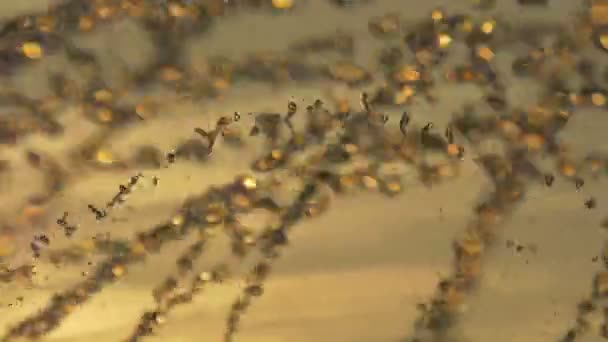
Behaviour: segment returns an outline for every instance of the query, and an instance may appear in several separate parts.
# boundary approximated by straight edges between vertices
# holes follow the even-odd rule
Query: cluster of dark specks
[[[498,136],[505,142],[506,154],[481,154],[477,161],[495,183],[495,191],[476,208],[476,216],[460,238],[455,241],[455,268],[452,275],[439,283],[436,296],[428,303],[421,306],[421,314],[411,341],[425,341],[428,337],[441,338],[448,334],[464,304],[465,294],[476,288],[481,270],[481,256],[498,234],[496,227],[507,218],[524,197],[527,183],[540,181],[550,188],[557,179],[553,173],[543,173],[531,162],[539,155],[555,158],[559,175],[574,184],[574,188],[579,191],[583,188],[585,171],[591,176],[596,176],[607,160],[599,158],[588,159],[581,163],[576,163],[565,147],[557,141],[556,136],[576,110],[590,105],[605,108],[605,100],[601,98],[603,91],[596,86],[592,93],[583,87],[580,92],[562,87],[556,89],[554,85],[555,80],[551,78],[547,84],[547,94],[533,110],[526,112],[518,108],[511,108],[507,102],[494,100],[494,96],[487,98],[489,106],[499,114],[491,117],[476,114],[475,106],[469,106],[454,119],[450,127],[454,127],[475,147],[485,140]],[[492,43],[492,32],[501,28],[496,22],[484,21],[477,25],[470,21],[466,30],[470,34],[464,37],[474,56],[470,67],[458,71],[457,75],[448,74],[448,78],[462,81],[477,80],[490,87],[490,91],[500,90],[502,86],[499,77],[488,62],[497,53],[498,43]],[[516,76],[531,77],[531,73],[524,73],[520,70],[525,64],[527,69],[533,62],[537,78],[544,82],[541,72],[548,60],[555,58],[554,54],[572,57],[576,51],[574,46],[564,46],[562,41],[557,40],[553,49],[535,49],[525,63],[516,61],[514,67]],[[587,330],[580,315],[584,315],[592,311],[594,304],[579,312],[579,323],[576,328],[568,332],[565,341],[573,341],[583,331]],[[442,13],[434,12],[428,26],[450,25],[452,18]],[[595,197],[589,197],[583,204],[587,209],[594,209],[597,205]],[[519,252],[524,251],[524,246],[507,243]],[[463,24],[464,16],[456,15],[454,20]],[[442,38],[438,36],[437,44],[441,45]],[[428,28],[427,34],[433,35],[432,29]],[[445,36],[443,41],[452,41]]]
[[[56,223],[63,229],[66,237],[71,237],[77,229],[77,226],[68,223],[67,219],[69,214],[67,213],[69,212],[64,212],[64,213],[61,218],[57,219]]]
[[[291,169],[303,183],[301,192],[290,206],[283,207],[268,196],[268,191],[277,185],[277,181],[267,181],[250,176],[238,177],[235,182],[221,187],[213,187],[204,195],[190,199],[168,223],[155,227],[151,231],[139,234],[133,242],[128,242],[118,249],[117,241],[108,241],[112,247],[98,241],[97,250],[112,248],[109,259],[98,266],[98,271],[77,287],[66,292],[39,314],[23,322],[11,331],[8,337],[24,336],[37,337],[54,328],[66,314],[65,305],[72,307],[85,302],[90,296],[92,291],[98,291],[105,285],[119,279],[131,263],[142,260],[147,253],[157,252],[164,243],[184,236],[195,227],[200,231],[201,240],[189,248],[177,261],[178,274],[166,280],[155,292],[158,308],[144,315],[140,324],[131,340],[150,333],[152,323],[159,324],[171,308],[178,304],[188,302],[192,295],[200,290],[201,276],[191,278],[193,261],[203,252],[207,230],[223,223],[233,240],[233,249],[236,256],[241,257],[255,245],[265,254],[265,260],[254,269],[253,274],[259,274],[259,269],[270,266],[269,260],[278,257],[276,248],[287,243],[287,230],[306,216],[316,216],[328,208],[328,198],[316,190],[323,184],[340,193],[352,188],[377,189],[391,196],[403,190],[399,175],[384,175],[379,171],[384,163],[401,160],[416,166],[419,162],[410,153],[418,153],[418,159],[425,150],[418,135],[411,135],[405,138],[397,131],[389,134],[387,126],[375,124],[376,116],[366,105],[363,112],[352,113],[346,118],[325,108],[319,100],[308,111],[306,130],[299,132],[294,128],[293,134],[284,145],[274,145],[269,153],[254,163],[255,168],[272,176],[274,170]],[[280,215],[280,223],[254,240],[245,227],[240,227],[236,215],[259,207],[272,209]],[[317,146],[325,146],[322,155],[313,155],[304,163],[292,166],[289,162],[293,154],[307,150],[300,136],[309,141],[314,139]],[[371,164],[360,166],[351,174],[339,174],[332,165],[346,163],[356,157],[371,158]],[[236,324],[245,305],[240,302],[233,306],[233,311],[230,315],[227,336],[236,330]],[[340,127],[344,128],[342,143],[334,146],[325,141],[329,132]],[[247,287],[243,300],[261,294],[261,279]],[[294,104],[290,102],[286,117],[278,122],[287,122],[297,113]],[[441,167],[457,168],[458,162],[450,158],[446,150],[446,158]],[[446,176],[452,175],[453,171],[439,174]],[[336,153],[340,154],[342,158],[336,158]]]
[[[131,177],[127,185],[120,184],[118,192],[113,196],[111,200],[106,203],[105,207],[101,209],[92,204],[87,205],[88,209],[94,214],[97,221],[99,221],[105,218],[109,215],[110,210],[122,204],[126,201],[127,197],[133,190],[135,186],[143,175],[140,173],[136,175]]]
[[[297,127],[293,120],[299,107],[291,100],[285,113],[248,113],[255,118],[248,136],[264,136],[268,150],[251,164],[251,175],[238,176],[229,184],[213,186],[199,196],[190,197],[170,219],[125,241],[101,235],[93,240],[92,248],[73,247],[47,251],[53,264],[84,263],[95,253],[107,256],[80,283],[54,296],[44,309],[12,327],[1,340],[38,339],[59,326],[66,317],[108,285],[119,281],[132,265],[161,250],[165,243],[198,234],[196,240],[176,260],[175,273],[163,280],[153,291],[155,307],[145,312],[127,340],[133,342],[155,333],[178,305],[188,304],[208,285],[224,282],[233,272],[225,262],[206,271],[198,272],[195,264],[218,228],[229,235],[235,260],[241,261],[256,249],[262,254],[246,277],[244,289],[230,307],[223,340],[232,342],[243,316],[255,298],[264,294],[264,284],[280,252],[288,244],[290,230],[305,218],[314,218],[329,209],[331,194],[346,195],[360,190],[377,191],[392,198],[403,191],[403,173],[386,171],[388,165],[401,163],[417,170],[420,179],[426,186],[455,178],[465,153],[463,137],[473,150],[475,160],[493,182],[493,191],[475,207],[473,219],[454,243],[454,268],[452,274],[439,282],[435,296],[421,306],[410,341],[447,338],[465,304],[466,295],[478,287],[483,255],[499,235],[498,227],[523,200],[530,182],[551,187],[558,179],[572,182],[576,191],[584,189],[586,176],[596,176],[608,170],[608,161],[600,156],[590,156],[580,163],[556,137],[578,108],[607,108],[607,92],[594,78],[596,65],[581,57],[576,70],[587,84],[576,90],[559,78],[546,76],[550,67],[568,69],[583,44],[568,30],[516,30],[493,17],[480,18],[462,14],[451,15],[438,8],[418,24],[403,26],[398,13],[372,18],[367,26],[374,37],[387,41],[377,58],[385,74],[377,76],[351,60],[357,39],[344,31],[327,37],[315,37],[292,44],[289,53],[252,54],[238,61],[222,57],[208,59],[208,73],[202,74],[182,62],[183,43],[204,33],[217,16],[233,13],[239,8],[291,10],[295,1],[170,1],[116,0],[83,2],[70,0],[43,14],[23,16],[3,24],[0,37],[19,49],[0,49],[0,73],[8,73],[57,51],[64,51],[75,66],[96,71],[82,89],[62,73],[52,75],[54,96],[36,101],[12,92],[0,94],[0,106],[7,102],[25,114],[0,119],[0,143],[16,144],[26,134],[62,135],[63,128],[53,115],[67,102],[81,103],[84,117],[101,126],[99,130],[72,153],[74,167],[112,168],[158,168],[189,159],[203,162],[210,158],[219,138],[233,147],[246,143],[239,133],[240,113],[218,119],[213,129],[193,128],[198,137],[184,141],[165,155],[154,146],[141,146],[130,162],[116,160],[105,145],[123,130],[155,116],[159,105],[143,102],[126,106],[120,97],[130,90],[140,91],[158,83],[189,99],[217,98],[243,79],[268,82],[330,80],[355,87],[383,77],[385,83],[361,94],[361,110],[353,110],[346,101],[338,101],[335,112],[318,100],[304,109],[305,127]],[[145,71],[127,75],[124,89],[112,89],[102,81],[100,65],[93,54],[72,44],[69,33],[90,31],[107,22],[128,18],[141,22],[159,46],[157,60]],[[431,122],[416,128],[406,106],[421,98],[433,105],[437,100],[435,88],[441,82],[474,83],[488,91],[479,103],[469,104],[442,129]],[[510,69],[515,78],[539,78],[545,86],[544,95],[532,110],[512,107],[506,99],[504,82],[493,62],[501,46],[520,42],[529,47],[527,54],[516,57]],[[608,336],[607,323],[591,319],[602,308],[601,299],[608,295],[608,274],[600,270],[595,278],[592,296],[579,305],[576,326],[567,331],[563,341],[574,341],[599,323],[599,334]],[[607,43],[608,5],[594,0],[589,20],[577,23],[576,33],[591,29],[586,38],[606,50]],[[46,201],[62,188],[66,180],[61,168],[51,159],[30,150],[26,156],[29,164],[49,174]],[[103,208],[87,205],[98,221],[107,217],[112,208],[124,202],[142,175],[137,173]],[[257,209],[265,209],[276,215],[278,221],[256,234],[238,218]],[[438,73],[454,41],[464,42],[470,51],[469,60]],[[0,282],[30,281],[36,269],[30,265],[0,271]],[[316,64],[308,62],[300,56],[337,51],[344,60]],[[281,186],[293,187],[285,172],[299,183],[288,203],[271,195]],[[484,141],[498,138],[505,144],[505,153],[487,153],[478,148]],[[36,257],[43,257],[42,249],[51,242],[46,235],[36,235],[30,246]],[[555,159],[556,172],[542,171],[534,162],[538,156]],[[77,227],[67,222],[67,212],[56,222],[70,237]],[[399,108],[402,116],[393,124],[382,108]],[[558,35],[550,47],[535,46],[540,36]],[[531,248],[509,240],[506,245],[519,253]],[[478,10],[492,10],[494,1],[478,1]],[[331,1],[338,6],[351,6],[368,1]],[[594,196],[583,201],[587,209],[599,206]],[[522,6],[544,5],[546,1],[520,0]],[[493,115],[480,115],[489,110]]]

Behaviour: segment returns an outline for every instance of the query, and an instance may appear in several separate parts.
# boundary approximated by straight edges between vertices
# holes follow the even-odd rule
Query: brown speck
[[[581,189],[584,185],[585,182],[584,181],[582,178],[576,178],[575,181],[575,186],[577,191]]]
[[[546,186],[551,187],[553,185],[555,178],[552,174],[548,174],[544,175],[544,178]]]

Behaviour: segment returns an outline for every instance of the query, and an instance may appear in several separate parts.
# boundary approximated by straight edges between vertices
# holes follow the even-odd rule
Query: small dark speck
[[[551,174],[547,174],[544,176],[545,182],[545,184],[549,187],[551,187],[553,184],[555,180],[555,177]]]
[[[575,186],[577,191],[580,191],[584,185],[584,180],[581,178],[577,178],[575,181]]]

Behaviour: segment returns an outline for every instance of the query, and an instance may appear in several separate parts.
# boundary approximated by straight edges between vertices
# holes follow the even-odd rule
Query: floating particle
[[[578,177],[575,180],[575,187],[578,192],[583,187],[585,183],[583,179]]]
[[[481,32],[487,35],[489,35],[493,33],[496,25],[496,21],[494,20],[487,20],[482,23],[480,27]]]
[[[38,154],[32,151],[27,151],[26,154],[26,159],[31,166],[35,168],[40,168],[40,167],[42,163],[42,157]]]
[[[594,33],[594,41],[596,46],[600,49],[605,50],[603,51],[608,51],[608,31],[603,30],[599,30]]]
[[[590,97],[591,102],[594,106],[601,107],[605,106],[607,102],[606,95],[600,92],[593,92]]]
[[[487,62],[491,61],[495,56],[495,54],[490,47],[483,45],[476,48],[476,52],[477,56]]]
[[[385,101],[391,104],[402,105],[410,102],[415,94],[415,89],[411,86],[405,85],[397,92],[393,94],[384,93],[389,98]],[[380,93],[376,95],[375,101],[379,100]]]
[[[24,55],[25,56],[30,59],[39,59],[43,57],[44,53],[42,46],[39,43],[35,42],[24,42],[21,47],[21,50]]]
[[[175,163],[176,159],[176,153],[172,152],[170,152],[166,154],[166,161],[170,164],[171,164]]]
[[[421,74],[417,67],[413,65],[405,65],[396,70],[393,74],[393,78],[396,82],[400,83],[410,83],[419,81],[421,78]]]
[[[569,178],[574,177],[577,173],[577,169],[575,165],[574,164],[567,161],[562,161],[559,166],[559,170],[562,175]]]
[[[94,215],[95,213],[96,218],[98,221],[106,217],[107,214],[105,210],[101,210],[91,204],[88,204],[88,208]]]
[[[430,14],[431,19],[435,22],[440,22],[444,20],[445,16],[445,12],[440,8],[436,8],[432,10]]]
[[[35,236],[33,240],[30,244],[30,248],[33,253],[34,257],[36,258],[40,257],[40,253],[42,249],[50,244],[50,242],[49,238],[45,235],[41,235],[39,236]]]
[[[64,231],[65,236],[69,238],[70,237],[76,232],[77,228],[76,226],[68,225],[69,226],[65,226]]]
[[[115,116],[113,110],[109,108],[99,108],[96,112],[96,118],[99,123],[104,123],[106,124],[111,123],[115,120]]]
[[[591,197],[592,198],[587,199],[584,204],[587,209],[592,209],[596,208],[597,204],[597,202],[595,198]]]
[[[290,9],[294,6],[295,2],[295,0],[272,0],[272,5],[274,8],[283,10],[286,9]]]
[[[62,217],[58,219],[56,221],[58,225],[63,226],[67,225],[67,222],[68,212],[64,212]]]
[[[551,174],[545,174],[544,177],[544,179],[546,186],[551,187],[553,184],[555,180],[555,176]]]
[[[371,107],[369,101],[369,97],[368,93],[364,92],[362,92],[360,96],[360,100],[361,108],[367,113],[371,113]]]
[[[129,182],[129,191],[139,180],[139,179],[143,177],[144,176],[140,173],[137,174],[137,175],[130,177]]]
[[[104,149],[100,149],[96,151],[95,156],[95,160],[101,164],[107,165],[115,163],[116,161],[111,151]]]
[[[103,103],[111,103],[113,99],[113,93],[108,89],[99,89],[93,93],[93,98],[94,98],[96,102]]]
[[[422,132],[424,134],[428,134],[430,131],[434,126],[432,122],[427,123],[424,127],[423,125]]]
[[[453,143],[449,143],[446,148],[446,150],[447,154],[451,157],[456,157],[461,158],[464,152],[464,148],[463,147]]]
[[[239,177],[239,183],[242,184],[243,187],[248,190],[255,190],[257,187],[257,181],[255,177],[251,176],[241,176],[243,177]]]
[[[258,297],[262,295],[264,291],[262,286],[258,284],[254,284],[256,285],[250,285],[245,289],[245,293],[253,297]]]
[[[290,101],[288,102],[288,106],[287,119],[289,120],[293,118],[293,117],[297,112],[297,105],[294,101]]]
[[[439,48],[444,49],[448,48],[451,44],[453,40],[451,36],[449,34],[445,33],[439,33],[437,36],[437,44]]]
[[[79,17],[78,22],[78,26],[81,32],[88,32],[92,30],[95,26],[95,19],[91,16],[87,15],[83,15]]]
[[[116,265],[112,267],[111,271],[113,276],[117,278],[122,277],[126,272],[126,268],[122,265]]]

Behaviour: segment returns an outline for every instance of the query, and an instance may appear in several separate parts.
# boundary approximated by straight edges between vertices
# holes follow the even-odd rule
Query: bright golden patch
[[[21,49],[23,53],[27,58],[34,59],[39,59],[43,57],[44,53],[43,49],[39,43],[35,42],[24,42]]]
[[[293,7],[295,3],[295,1],[293,0],[272,0],[272,5],[274,8],[281,9],[289,9]]]

